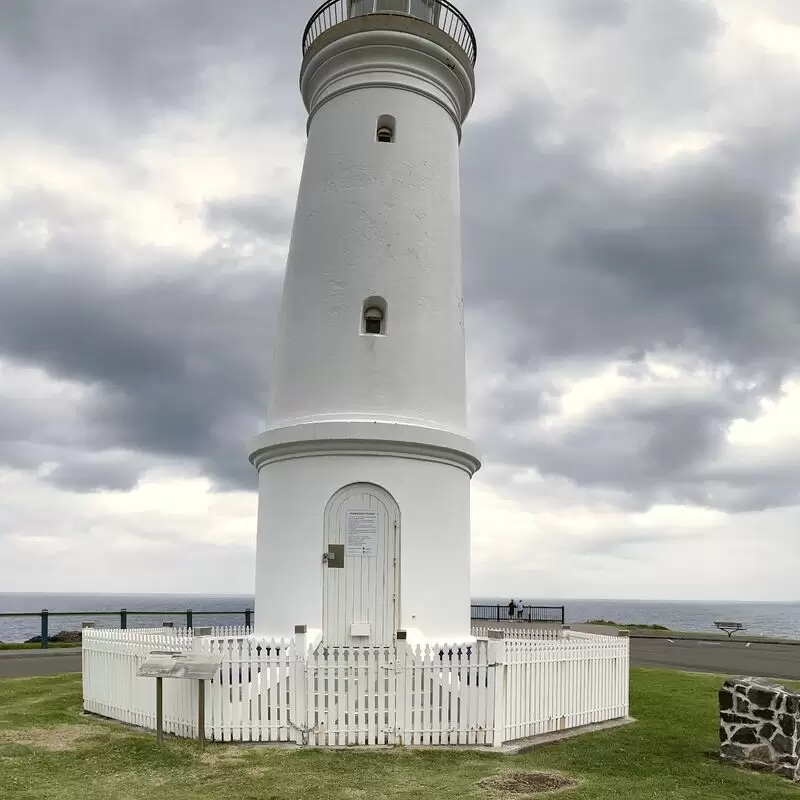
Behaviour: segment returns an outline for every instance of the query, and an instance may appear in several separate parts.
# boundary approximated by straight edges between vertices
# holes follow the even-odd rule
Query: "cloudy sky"
[[[478,97],[461,145],[471,421],[485,464],[473,483],[473,594],[585,597],[800,600],[800,412],[800,3],[783,0],[461,0],[479,38]],[[317,2],[252,0],[7,0],[0,5],[0,545],[0,591],[252,592],[256,477],[247,460],[247,443],[262,425],[275,318],[305,142],[304,112],[297,87],[301,30]]]

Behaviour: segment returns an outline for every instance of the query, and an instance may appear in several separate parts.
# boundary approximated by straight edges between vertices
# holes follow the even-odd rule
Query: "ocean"
[[[244,609],[254,607],[253,595],[53,594],[20,594],[0,593],[0,613],[40,612],[45,607],[51,612],[74,612],[68,616],[51,616],[49,623],[50,635],[63,630],[79,630],[83,621],[92,621],[103,627],[118,627],[120,609],[128,608],[127,627],[158,627],[164,621],[173,621],[176,626],[186,625],[186,609],[193,609],[194,625],[244,625]],[[524,598],[531,605],[564,606],[567,623],[579,623],[594,619],[605,619],[624,624],[631,623],[659,624],[676,630],[714,632],[714,621],[724,619],[742,622],[750,635],[774,636],[800,639],[800,603],[750,602],[702,602]],[[0,642],[20,642],[40,633],[40,617],[0,617]],[[507,604],[510,598],[476,598],[472,602],[483,604]],[[166,617],[139,616],[136,611],[171,611],[176,613]],[[116,616],[93,616],[90,612],[117,612]],[[220,612],[239,612],[232,615],[221,615]]]

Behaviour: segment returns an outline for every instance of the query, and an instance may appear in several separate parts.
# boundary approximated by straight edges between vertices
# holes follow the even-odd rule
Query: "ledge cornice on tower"
[[[267,464],[289,459],[327,455],[366,455],[403,457],[447,464],[463,470],[471,476],[482,466],[477,451],[470,440],[460,435],[436,429],[412,425],[380,422],[340,421],[336,422],[306,423],[273,429],[259,435],[251,444],[250,460],[258,470]]]
[[[315,114],[323,104],[345,92],[368,87],[395,87],[424,94],[445,108],[452,117],[459,131],[469,112],[475,96],[475,82],[474,69],[461,48],[448,36],[435,27],[423,21],[397,14],[372,14],[345,21],[329,29],[315,40],[304,57],[299,85],[309,116],[309,126]]]

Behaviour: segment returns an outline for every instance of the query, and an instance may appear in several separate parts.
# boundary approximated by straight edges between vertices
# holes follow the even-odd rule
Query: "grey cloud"
[[[594,55],[578,108],[545,87],[532,87],[509,114],[465,126],[463,167],[466,299],[474,318],[511,332],[501,358],[507,379],[476,407],[481,444],[497,476],[525,468],[610,494],[635,508],[666,498],[738,508],[782,502],[793,495],[789,478],[767,491],[768,476],[739,475],[714,465],[729,420],[752,414],[757,398],[772,394],[797,366],[800,294],[795,241],[785,233],[788,198],[800,160],[796,120],[750,129],[724,108],[727,89],[716,84],[706,59],[722,28],[711,4],[686,0],[542,0],[529,13],[559,23],[565,48]],[[246,261],[219,248],[193,263],[165,262],[136,281],[116,270],[121,254],[95,234],[90,216],[39,191],[16,194],[6,218],[43,217],[53,236],[47,252],[10,251],[0,275],[0,353],[94,388],[75,413],[69,443],[26,422],[30,445],[23,459],[20,436],[6,440],[0,457],[35,468],[63,447],[53,479],[65,486],[128,485],[141,471],[139,455],[188,461],[209,472],[220,489],[255,485],[244,448],[263,411],[280,264],[264,263],[262,252]],[[230,90],[248,125],[303,123],[296,82],[300,56],[299,33],[316,3],[213,2],[137,0],[122,4],[34,1],[5,4],[0,16],[0,75],[14,78],[5,113],[57,140],[86,137],[91,121],[127,154],[131,137],[160,114],[201,115],[199,93],[212,73],[224,85],[226,70],[241,67],[251,78]],[[662,348],[692,353],[702,367],[726,373],[702,396],[666,396],[645,404],[627,400],[602,408],[567,431],[547,432],[540,423],[557,405],[560,390],[548,378],[551,366],[579,372],[589,365],[621,359],[632,372],[645,370],[643,357]],[[626,123],[659,120],[666,132],[702,122],[722,126],[722,145],[657,167],[609,167],[606,157]],[[221,239],[238,243],[286,242],[294,200],[257,196],[208,203],[204,222]],[[520,5],[463,3],[484,45],[478,70],[483,92],[502,79],[490,22],[496,14]],[[53,111],[66,100],[75,108],[53,123]],[[103,461],[120,448],[132,454],[129,461]]]
[[[528,454],[544,473],[560,474],[582,483],[595,483],[632,489],[636,487],[655,488],[699,462],[706,461],[715,455],[723,442],[726,424],[731,418],[745,415],[749,409],[733,402],[721,392],[718,397],[702,397],[692,400],[685,397],[665,395],[644,401],[632,399],[609,402],[599,410],[564,430],[545,430],[527,446]]]
[[[72,457],[61,462],[44,478],[47,482],[60,489],[76,492],[117,491],[127,492],[135,488],[145,467],[142,458],[137,462],[129,458],[114,458],[100,457],[78,458]]]
[[[798,495],[790,480],[772,484],[769,472],[750,471],[743,485],[725,472],[707,472],[733,419],[753,417],[759,398],[777,395],[784,379],[797,371],[800,348],[800,283],[796,240],[787,234],[788,200],[800,163],[797,126],[731,129],[719,147],[651,169],[610,170],[601,162],[603,140],[592,143],[579,131],[557,147],[543,145],[536,132],[549,123],[546,102],[518,106],[508,117],[474,126],[464,145],[465,268],[467,302],[480,310],[485,321],[508,329],[506,383],[475,404],[486,458],[565,477],[579,485],[625,490],[644,504],[663,501],[697,503],[736,511],[793,503]],[[714,376],[706,397],[666,396],[647,408],[622,400],[593,414],[565,432],[544,430],[539,420],[558,399],[547,385],[549,366],[620,360],[632,371],[645,372],[643,356],[665,350],[692,355],[694,366]]]
[[[766,134],[760,131],[734,133],[726,147],[686,164],[649,173],[614,174],[601,167],[585,143],[569,143],[549,153],[532,142],[540,111],[517,109],[513,118],[483,126],[466,143],[464,192],[468,291],[472,297],[505,303],[505,310],[527,333],[529,364],[548,357],[568,357],[592,353],[612,357],[631,349],[651,349],[659,346],[701,348],[713,359],[759,369],[793,362],[797,351],[800,275],[790,267],[796,255],[786,246],[782,228],[789,209],[786,196],[800,161],[796,130]]]
[[[628,19],[631,9],[630,0],[569,0],[565,2],[544,4],[550,6],[549,12],[579,33],[589,32],[597,26],[617,26],[624,23]]]
[[[299,104],[287,103],[287,91],[301,60],[300,30],[314,3],[265,3],[258,0],[235,0],[223,4],[214,0],[128,0],[119,4],[92,0],[9,0],[0,7],[0,79],[5,89],[0,100],[0,116],[6,118],[6,128],[27,127],[50,139],[56,133],[76,146],[93,147],[101,140],[107,147],[124,152],[120,141],[147,130],[164,113],[192,113],[210,79],[224,85],[232,69],[244,65],[260,83],[258,96],[253,98],[252,118],[269,114],[272,119],[299,113]],[[298,31],[297,37],[286,37],[286,30]]]
[[[235,200],[213,201],[207,204],[206,213],[207,224],[212,228],[221,232],[239,234],[240,238],[267,237],[288,240],[291,231],[294,209],[287,204],[279,204],[273,196],[264,195],[253,197],[242,197]]]
[[[73,449],[84,454],[76,459],[67,453],[51,479],[63,486],[89,487],[91,475],[101,476],[103,461],[86,457],[120,449],[198,463],[224,487],[253,486],[255,478],[247,461],[246,442],[256,433],[266,400],[269,345],[280,280],[260,264],[230,268],[213,252],[194,264],[163,263],[161,270],[136,279],[111,276],[99,267],[97,251],[88,250],[67,260],[55,250],[42,260],[29,258],[0,271],[0,353],[19,363],[39,366],[54,378],[75,381],[91,388],[70,425]],[[148,462],[136,457],[132,462],[116,464],[115,475],[102,478],[99,485],[129,485]],[[33,431],[28,427],[29,436],[43,447],[40,456],[48,456],[47,448],[65,444],[49,438],[47,430]],[[18,440],[7,457],[18,459]]]

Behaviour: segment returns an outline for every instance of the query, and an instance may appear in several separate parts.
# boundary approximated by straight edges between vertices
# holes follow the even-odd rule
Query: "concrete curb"
[[[493,748],[491,752],[507,755],[515,755],[525,753],[545,745],[556,743],[587,734],[617,729],[638,722],[635,718],[627,717],[600,723],[591,724],[569,730],[544,734],[508,743],[499,748]]]

